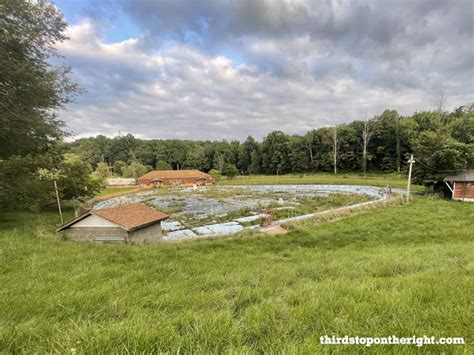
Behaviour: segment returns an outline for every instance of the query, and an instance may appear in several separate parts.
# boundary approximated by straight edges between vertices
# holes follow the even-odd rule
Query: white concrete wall
[[[161,223],[159,222],[144,228],[139,229],[134,231],[128,232],[128,242],[134,244],[143,244],[156,243],[162,241],[162,234]]]
[[[106,219],[92,214],[93,215],[91,215],[76,223],[70,226],[72,227],[69,228],[74,228],[95,227],[120,227],[119,225],[110,221]]]
[[[127,186],[136,185],[136,180],[132,178],[109,178],[107,179],[106,179],[108,187],[109,186]]]

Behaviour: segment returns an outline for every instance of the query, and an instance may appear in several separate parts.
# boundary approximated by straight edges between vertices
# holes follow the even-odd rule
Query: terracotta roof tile
[[[164,213],[142,203],[133,203],[131,204],[126,204],[115,207],[98,210],[92,210],[91,213],[106,219],[119,225],[129,230],[137,229],[143,226],[152,224],[170,217]]]
[[[198,170],[156,170],[147,173],[139,178],[142,179],[170,179],[191,178],[211,178],[211,176],[205,173]]]

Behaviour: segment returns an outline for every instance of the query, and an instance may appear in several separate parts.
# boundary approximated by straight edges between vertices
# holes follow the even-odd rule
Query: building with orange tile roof
[[[80,216],[66,223],[57,229],[58,232],[67,231],[69,236],[74,240],[96,242],[118,242],[136,244],[149,243],[153,243],[161,241],[163,235],[161,227],[161,221],[168,219],[168,215],[160,211],[141,203],[132,203],[99,210],[91,210]]]
[[[198,170],[156,170],[147,173],[139,178],[138,182],[141,187],[149,187],[172,186],[193,186],[208,185],[214,183],[214,179],[210,175]]]

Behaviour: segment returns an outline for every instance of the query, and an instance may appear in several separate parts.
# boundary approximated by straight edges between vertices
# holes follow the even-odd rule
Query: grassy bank
[[[143,246],[84,244],[59,240],[51,233],[57,220],[56,214],[1,213],[0,221],[0,351],[70,353],[162,351],[171,352],[286,352],[299,353],[365,351],[363,347],[328,346],[318,344],[321,335],[398,336],[462,336],[471,344],[474,339],[472,306],[474,257],[474,204],[417,198],[411,206],[402,205],[368,211],[348,219],[320,226],[305,225],[284,236],[237,239],[202,240],[184,243]],[[469,346],[425,346],[422,351],[472,353],[473,347]],[[420,349],[412,346],[398,347],[373,346],[376,352],[415,353]]]
[[[342,173],[337,175],[325,173],[320,173],[316,174],[292,174],[276,176],[259,175],[245,176],[241,176],[233,178],[223,178],[218,182],[223,185],[268,184],[325,184],[348,185],[362,185],[382,187],[390,186],[393,188],[406,188],[406,177],[395,174],[368,174],[364,176],[352,173]],[[425,187],[418,185],[412,185],[413,191],[423,191]]]
[[[99,194],[98,193],[96,199],[101,200],[109,198],[116,197],[140,191],[140,188],[137,186],[133,186],[129,187],[108,187],[104,188]]]

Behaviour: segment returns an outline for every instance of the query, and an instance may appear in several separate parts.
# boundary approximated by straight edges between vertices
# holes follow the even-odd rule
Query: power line
[[[417,160],[418,163],[426,168],[437,172],[444,173],[456,173],[465,171],[465,169],[449,170],[440,170],[429,166],[424,163],[421,162],[423,161]]]

